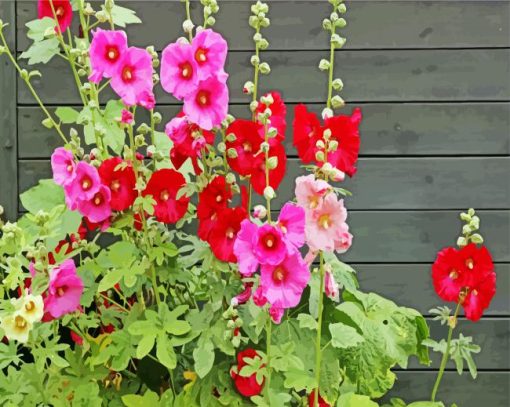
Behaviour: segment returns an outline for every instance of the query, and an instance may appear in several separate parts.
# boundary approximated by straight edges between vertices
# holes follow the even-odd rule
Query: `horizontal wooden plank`
[[[341,33],[348,38],[347,48],[397,48],[478,47],[509,46],[509,4],[505,1],[387,1],[348,1],[347,26]],[[323,49],[328,47],[328,38],[321,28],[322,20],[329,15],[331,6],[325,2],[311,1],[270,1],[271,26],[264,30],[272,49]],[[137,11],[144,24],[131,26],[127,29],[131,43],[144,46],[154,44],[159,51],[169,42],[182,35],[181,24],[185,17],[184,5],[177,1],[124,1],[125,5]],[[221,1],[215,29],[224,34],[232,50],[249,50],[253,48],[252,36],[254,31],[247,24],[252,1]],[[29,43],[25,35],[25,24],[36,17],[36,6],[33,1],[22,0],[17,3],[19,50],[25,50]],[[195,22],[201,22],[200,7],[196,2],[192,2],[192,16]],[[165,35],[158,35],[146,27],[165,27]]]
[[[346,180],[342,185],[353,193],[353,197],[348,197],[345,202],[349,209],[375,210],[379,209],[460,209],[467,207],[475,207],[479,209],[510,208],[510,187],[506,177],[510,170],[510,157],[482,158],[363,158],[358,161],[358,172],[354,178]],[[19,164],[20,192],[36,184],[40,177],[50,177],[51,172],[48,160],[22,160]],[[274,207],[294,198],[294,177],[305,173],[298,159],[289,159],[287,167],[287,176],[278,189],[278,196]],[[260,196],[255,202],[262,201]]]
[[[379,50],[351,51],[337,51],[338,75],[347,80],[342,96],[348,101],[376,101],[510,101],[510,83],[507,79],[510,72],[508,61],[510,57],[510,49],[472,50],[419,50],[383,51]],[[271,74],[261,78],[261,92],[273,89],[280,90],[286,102],[324,102],[326,95],[327,76],[317,68],[318,62],[327,54],[317,51],[302,51],[298,52],[279,51],[265,53],[263,57],[272,67]],[[44,77],[31,81],[44,102],[52,104],[79,104],[79,99],[72,76],[64,60],[54,58],[48,65],[39,67]],[[242,92],[242,86],[252,75],[249,52],[230,53],[226,68],[230,75],[229,82],[231,101],[245,103],[248,99]],[[34,100],[25,86],[19,85],[19,104],[33,104]],[[158,103],[173,103],[175,99],[162,91],[158,84],[156,95]],[[100,96],[103,101],[111,97],[111,91],[107,90]]]
[[[507,133],[510,126],[510,103],[416,104],[386,104],[365,104],[361,106],[364,118],[360,129],[362,140],[360,152],[361,156],[384,156],[469,155],[495,155],[510,154],[510,138]],[[41,126],[44,115],[38,107],[19,107],[18,124],[19,147],[18,152],[20,158],[46,158],[62,142],[54,130]],[[292,144],[292,124],[294,116],[294,104],[288,104],[286,147],[290,155],[295,154]],[[180,106],[162,106],[157,109],[163,115],[163,123],[160,128],[180,111]],[[237,117],[249,117],[247,107],[243,105],[231,105],[230,112]],[[320,112],[322,105],[310,105],[311,110]],[[137,121],[147,120],[147,114],[142,114]]]
[[[480,372],[476,380],[471,379],[468,374],[460,376],[455,372],[448,371],[444,374],[440,389],[437,395],[437,399],[444,401],[447,407],[456,402],[459,407],[508,407],[510,404],[510,394],[509,390],[510,372]],[[423,400],[430,400],[430,396],[437,374],[436,372],[397,372],[398,378],[393,389],[384,399],[388,401],[390,397],[399,397],[404,399],[408,402]]]
[[[352,264],[352,267],[357,271],[357,275],[362,291],[372,291],[398,302],[401,305],[417,309],[424,315],[429,314],[429,310],[441,304],[441,301],[433,289],[431,277],[431,264]],[[510,264],[498,263],[496,267],[497,281],[497,290],[489,308],[484,315],[495,316],[510,316]],[[488,240],[487,245],[492,250],[493,242]],[[427,261],[432,263],[435,257],[431,256]],[[358,241],[353,248],[353,251],[358,245]],[[484,217],[482,223],[486,222]]]

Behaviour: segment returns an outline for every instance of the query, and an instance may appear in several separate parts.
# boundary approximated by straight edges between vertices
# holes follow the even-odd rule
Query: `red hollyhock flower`
[[[56,17],[60,28],[60,32],[64,32],[71,24],[73,15],[72,6],[69,0],[38,0],[38,18],[41,19],[45,17],[48,17],[52,19]]]
[[[297,150],[300,159],[305,163],[309,163],[315,161],[316,143],[322,136],[323,132],[320,121],[314,113],[308,111],[306,105],[300,104],[295,107],[295,115],[293,125],[293,143]]]
[[[227,150],[231,148],[236,150],[237,154],[237,158],[231,158],[227,156],[228,163],[231,168],[242,176],[247,176],[251,174],[256,153],[259,152],[261,143],[265,140],[259,134],[260,125],[250,120],[242,119],[237,119],[229,126],[226,132],[227,135],[232,133],[236,136],[236,140],[232,142],[227,141],[226,146]]]
[[[172,169],[162,169],[153,173],[142,195],[145,196],[151,195],[156,202],[154,209],[154,215],[158,221],[165,223],[175,223],[183,217],[187,210],[189,202],[189,197],[183,196],[176,200],[177,194],[181,187],[185,184],[185,180],[182,174]]]
[[[269,150],[269,157],[276,157],[278,161],[276,168],[269,171],[269,185],[276,190],[282,181],[285,175],[287,156],[286,158],[285,148],[280,143],[272,145]],[[254,158],[250,181],[255,192],[262,195],[266,186],[265,167],[265,157],[263,153],[261,153]]]
[[[237,261],[236,257],[233,252],[233,246],[242,221],[247,217],[247,213],[245,209],[241,207],[237,207],[235,208],[228,208],[224,209],[218,213],[218,218],[211,229],[207,240],[210,245],[212,251],[217,258],[222,261],[234,263]]]
[[[315,394],[316,390],[313,390],[309,395],[308,397],[309,407],[315,407]],[[331,407],[330,404],[325,401],[319,394],[318,401],[318,406],[321,407]]]
[[[263,96],[271,95],[273,98],[273,103],[268,106],[272,113],[270,117],[270,126],[276,128],[278,132],[277,140],[281,141],[285,138],[286,124],[286,114],[287,112],[286,107],[281,97],[280,93],[275,91],[271,91]],[[266,105],[260,102],[256,110],[256,113],[262,113],[266,110]],[[262,137],[264,136],[262,128]]]
[[[458,301],[460,293],[465,284],[464,274],[462,274],[461,259],[458,250],[452,247],[447,247],[440,251],[432,267],[432,278],[434,287],[436,292],[441,299],[454,302]]]
[[[225,177],[221,175],[218,175],[199,193],[199,202],[197,208],[197,215],[199,219],[205,219],[209,218],[214,214],[228,206],[228,203],[232,197],[232,192],[231,187],[227,182]]]
[[[257,351],[251,348],[249,348],[242,351],[237,354],[237,370],[231,369],[230,373],[233,380],[236,388],[240,394],[246,397],[251,397],[260,394],[263,388],[265,381],[265,379],[259,384],[256,379],[256,372],[250,376],[246,377],[239,375],[239,373],[243,367],[247,365],[244,359],[245,358],[253,359],[260,356],[258,355]]]
[[[132,165],[124,161],[119,157],[114,157],[104,161],[101,165],[98,170],[102,183],[110,189],[111,193],[111,199],[110,204],[112,209],[118,211],[123,211],[130,207],[137,197],[137,193],[135,189],[136,183],[136,177]],[[124,162],[124,166],[120,167]]]

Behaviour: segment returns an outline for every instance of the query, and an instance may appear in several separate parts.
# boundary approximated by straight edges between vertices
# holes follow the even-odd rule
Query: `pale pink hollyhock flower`
[[[301,176],[296,179],[296,184],[295,193],[298,205],[302,207],[306,210],[312,210],[319,206],[322,197],[327,193],[331,186],[325,181],[315,179],[314,175],[311,174],[307,176]]]
[[[177,42],[168,45],[163,51],[161,61],[161,84],[164,90],[180,100],[186,96],[194,92],[197,88],[199,79],[198,74],[198,66],[194,59],[192,47],[189,43]]]
[[[295,306],[299,303],[303,291],[307,285],[310,278],[310,273],[308,267],[301,257],[300,253],[295,248],[279,265],[270,265],[266,264],[261,266],[261,277],[260,284],[263,293],[269,303],[275,307],[284,308],[290,308]]]
[[[351,247],[352,243],[353,236],[352,235],[349,231],[349,227],[345,222],[338,232],[335,241],[335,250],[339,253],[344,253]]]
[[[325,287],[325,292],[328,297],[334,301],[338,302],[339,300],[339,287],[336,281],[335,280],[331,270],[331,266],[327,265],[325,265],[326,270],[325,271],[324,279]]]
[[[135,47],[130,47],[124,53],[111,80],[111,87],[121,98],[124,104],[128,106],[138,105],[146,98],[148,93],[152,93],[153,85],[152,73],[153,75],[152,58],[148,51]]]
[[[183,111],[188,116],[189,120],[205,130],[210,130],[214,127],[220,125],[227,115],[229,98],[228,89],[225,83],[215,77],[211,77],[200,82],[194,92],[185,97]]]
[[[304,259],[305,263],[309,266],[311,266],[311,265],[317,256],[318,254],[318,252],[313,250],[309,250]]]
[[[121,123],[126,124],[131,124],[133,121],[133,114],[129,111],[125,109],[123,109],[121,113]]]
[[[335,248],[335,243],[339,236],[339,232],[345,229],[344,223],[347,217],[347,211],[344,206],[343,199],[339,201],[334,193],[328,193],[319,206],[309,213],[306,220],[305,232],[306,236],[306,240],[310,249],[315,250],[333,251]]]
[[[284,309],[276,306],[272,305],[269,310],[269,313],[272,320],[275,324],[280,324],[283,316],[284,314]]]
[[[290,248],[280,228],[270,224],[266,224],[255,229],[255,234],[253,237],[253,253],[260,264],[279,265],[285,258]]]
[[[256,272],[259,265],[259,262],[255,256],[254,251],[254,246],[253,242],[259,228],[249,220],[246,219],[241,222],[241,227],[235,240],[233,250],[238,262],[239,271],[242,276],[247,277],[251,276]]]
[[[81,161],[76,166],[75,175],[71,183],[65,186],[66,204],[72,210],[76,209],[79,200],[90,200],[99,189],[101,182],[98,171],[95,167],[88,163]]]
[[[116,74],[119,63],[128,48],[127,34],[123,31],[103,30],[99,28],[94,32],[92,41],[90,45],[90,61],[92,72],[88,79],[95,83],[99,83],[103,77],[110,78]]]
[[[78,200],[78,209],[80,213],[88,218],[88,220],[94,223],[99,223],[104,221],[110,217],[112,212],[110,204],[111,196],[111,192],[109,188],[104,185],[101,185],[98,190],[91,199],[87,200]]]
[[[76,164],[74,160],[74,156],[72,152],[62,147],[60,147],[55,149],[51,157],[51,163],[53,174],[53,179],[58,185],[65,186],[71,183],[75,175]]]
[[[263,307],[267,302],[267,299],[264,294],[262,287],[259,286],[253,294],[252,298],[255,305],[259,307]]]
[[[211,76],[216,76],[223,71],[228,49],[226,40],[219,34],[210,29],[206,29],[197,33],[191,44],[193,58],[198,66],[198,73],[199,79],[205,79]],[[222,76],[226,79],[226,76]]]
[[[46,297],[44,299],[45,312],[47,312],[54,318],[59,318],[64,315],[78,310],[80,306],[80,301],[84,288],[83,282],[76,272],[76,268],[73,260],[69,259],[52,269],[49,276],[49,284]]]
[[[291,203],[286,203],[281,210],[277,223],[285,238],[288,241],[298,248],[303,246],[305,239],[305,211],[303,208]]]

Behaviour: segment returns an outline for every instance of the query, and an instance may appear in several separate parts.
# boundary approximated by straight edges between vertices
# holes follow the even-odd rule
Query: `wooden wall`
[[[438,249],[454,243],[460,227],[458,212],[469,207],[480,209],[482,232],[497,264],[498,292],[484,319],[475,324],[462,318],[460,325],[464,334],[472,336],[484,349],[476,358],[480,371],[478,379],[473,382],[466,373],[460,378],[450,364],[440,392],[440,398],[463,407],[509,407],[510,355],[510,180],[510,17],[508,1],[485,1],[353,0],[347,2],[347,46],[336,54],[337,71],[346,84],[342,96],[353,106],[361,106],[364,116],[361,132],[362,142],[358,174],[345,185],[356,194],[347,200],[352,230],[355,236],[353,248],[344,258],[357,268],[362,287],[389,297],[403,305],[415,307],[427,316],[429,308],[441,304],[433,291],[430,280],[430,266]],[[269,0],[271,24],[263,33],[270,39],[270,49],[262,56],[272,67],[272,74],[261,78],[262,90],[279,89],[289,105],[289,124],[294,103],[305,102],[320,112],[326,97],[326,76],[316,68],[320,59],[327,56],[328,38],[321,28],[321,20],[329,14],[330,7],[326,0]],[[16,83],[13,70],[3,57],[0,61],[0,201],[12,217],[23,210],[16,197],[39,180],[50,176],[49,157],[60,138],[40,125],[42,117],[24,83]],[[252,30],[246,25],[251,2],[245,0],[221,1],[216,27],[228,39],[231,50],[227,68],[230,74],[232,112],[236,115],[247,115],[247,99],[241,92],[242,84],[252,76],[250,63]],[[129,1],[146,24],[129,28],[130,43],[141,46],[153,44],[160,50],[179,35],[185,7],[178,1],[148,1]],[[75,105],[80,102],[71,76],[60,59],[42,67],[43,78],[33,82],[48,106]],[[437,357],[431,370],[412,362],[408,371],[398,373],[399,380],[393,393],[411,399],[428,398],[438,365]],[[36,15],[35,1],[1,0],[0,16],[18,30],[8,38],[19,53],[28,47],[23,25]],[[280,189],[280,202],[291,196],[293,177],[300,172],[288,131],[287,150],[290,157],[287,180]],[[159,109],[167,121],[179,110],[175,100],[158,88]],[[444,337],[447,329],[430,320],[433,336]],[[195,1],[191,6],[196,17],[198,9]]]

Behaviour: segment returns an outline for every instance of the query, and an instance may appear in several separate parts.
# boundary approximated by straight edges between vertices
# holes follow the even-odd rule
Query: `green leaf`
[[[29,47],[27,51],[24,52],[19,56],[24,59],[28,59],[28,64],[32,65],[40,63],[47,64],[60,50],[59,40],[56,38],[43,39],[45,40],[35,42]]]
[[[143,396],[135,394],[130,394],[122,396],[122,401],[126,407],[138,407],[155,406],[159,405],[159,399],[158,394],[150,390],[148,390]]]
[[[55,35],[55,30],[53,29],[57,26],[53,18],[48,17],[44,17],[41,19],[36,19],[26,23],[26,27],[28,28],[27,37],[35,41],[35,42],[44,40],[45,37],[49,35]]]
[[[204,378],[208,374],[212,367],[214,363],[215,357],[214,346],[210,340],[206,340],[202,341],[199,341],[199,345],[195,349],[193,352],[193,356],[195,363],[195,370],[200,378]]]
[[[106,291],[111,288],[120,281],[120,280],[123,276],[125,271],[124,269],[112,269],[111,271],[107,272],[107,273],[100,282],[97,290],[98,292],[102,292]]]
[[[299,327],[301,328],[305,328],[313,330],[317,330],[317,322],[311,315],[302,313],[297,316],[297,320],[299,321]]]
[[[68,124],[75,123],[76,123],[77,120],[79,116],[79,112],[76,110],[70,107],[65,106],[67,107],[58,107],[55,112],[55,113],[62,123]]]
[[[418,401],[410,404],[406,407],[444,407],[444,403],[440,402],[424,401]]]
[[[370,400],[368,396],[351,393],[346,393],[341,395],[337,402],[337,407],[378,407],[378,404]]]
[[[150,353],[150,352],[154,346],[155,341],[156,337],[153,335],[146,335],[141,339],[137,347],[136,354],[137,359],[141,359]]]
[[[331,343],[333,347],[340,348],[347,348],[356,346],[363,342],[364,338],[353,328],[340,322],[338,323],[330,324],[329,328],[332,338]]]
[[[326,252],[325,251],[324,256],[326,263],[330,265],[333,276],[336,282],[342,287],[348,291],[356,291],[359,286],[356,276],[356,272],[353,268],[339,260],[334,253]]]
[[[287,388],[294,388],[297,392],[304,390],[311,391],[317,387],[316,381],[311,372],[301,369],[290,369],[285,373],[285,377],[284,386]]]
[[[54,207],[65,203],[64,194],[63,189],[51,179],[42,179],[37,186],[33,187],[20,195],[20,199],[23,206],[27,211],[34,214],[41,210],[43,211],[50,212]]]
[[[121,27],[125,28],[129,24],[137,24],[143,22],[136,16],[135,11],[130,9],[116,5],[114,5],[111,11],[112,16],[114,24]]]
[[[177,358],[175,353],[167,336],[165,335],[159,335],[157,339],[157,348],[156,355],[160,363],[169,369],[174,369],[177,364]]]

